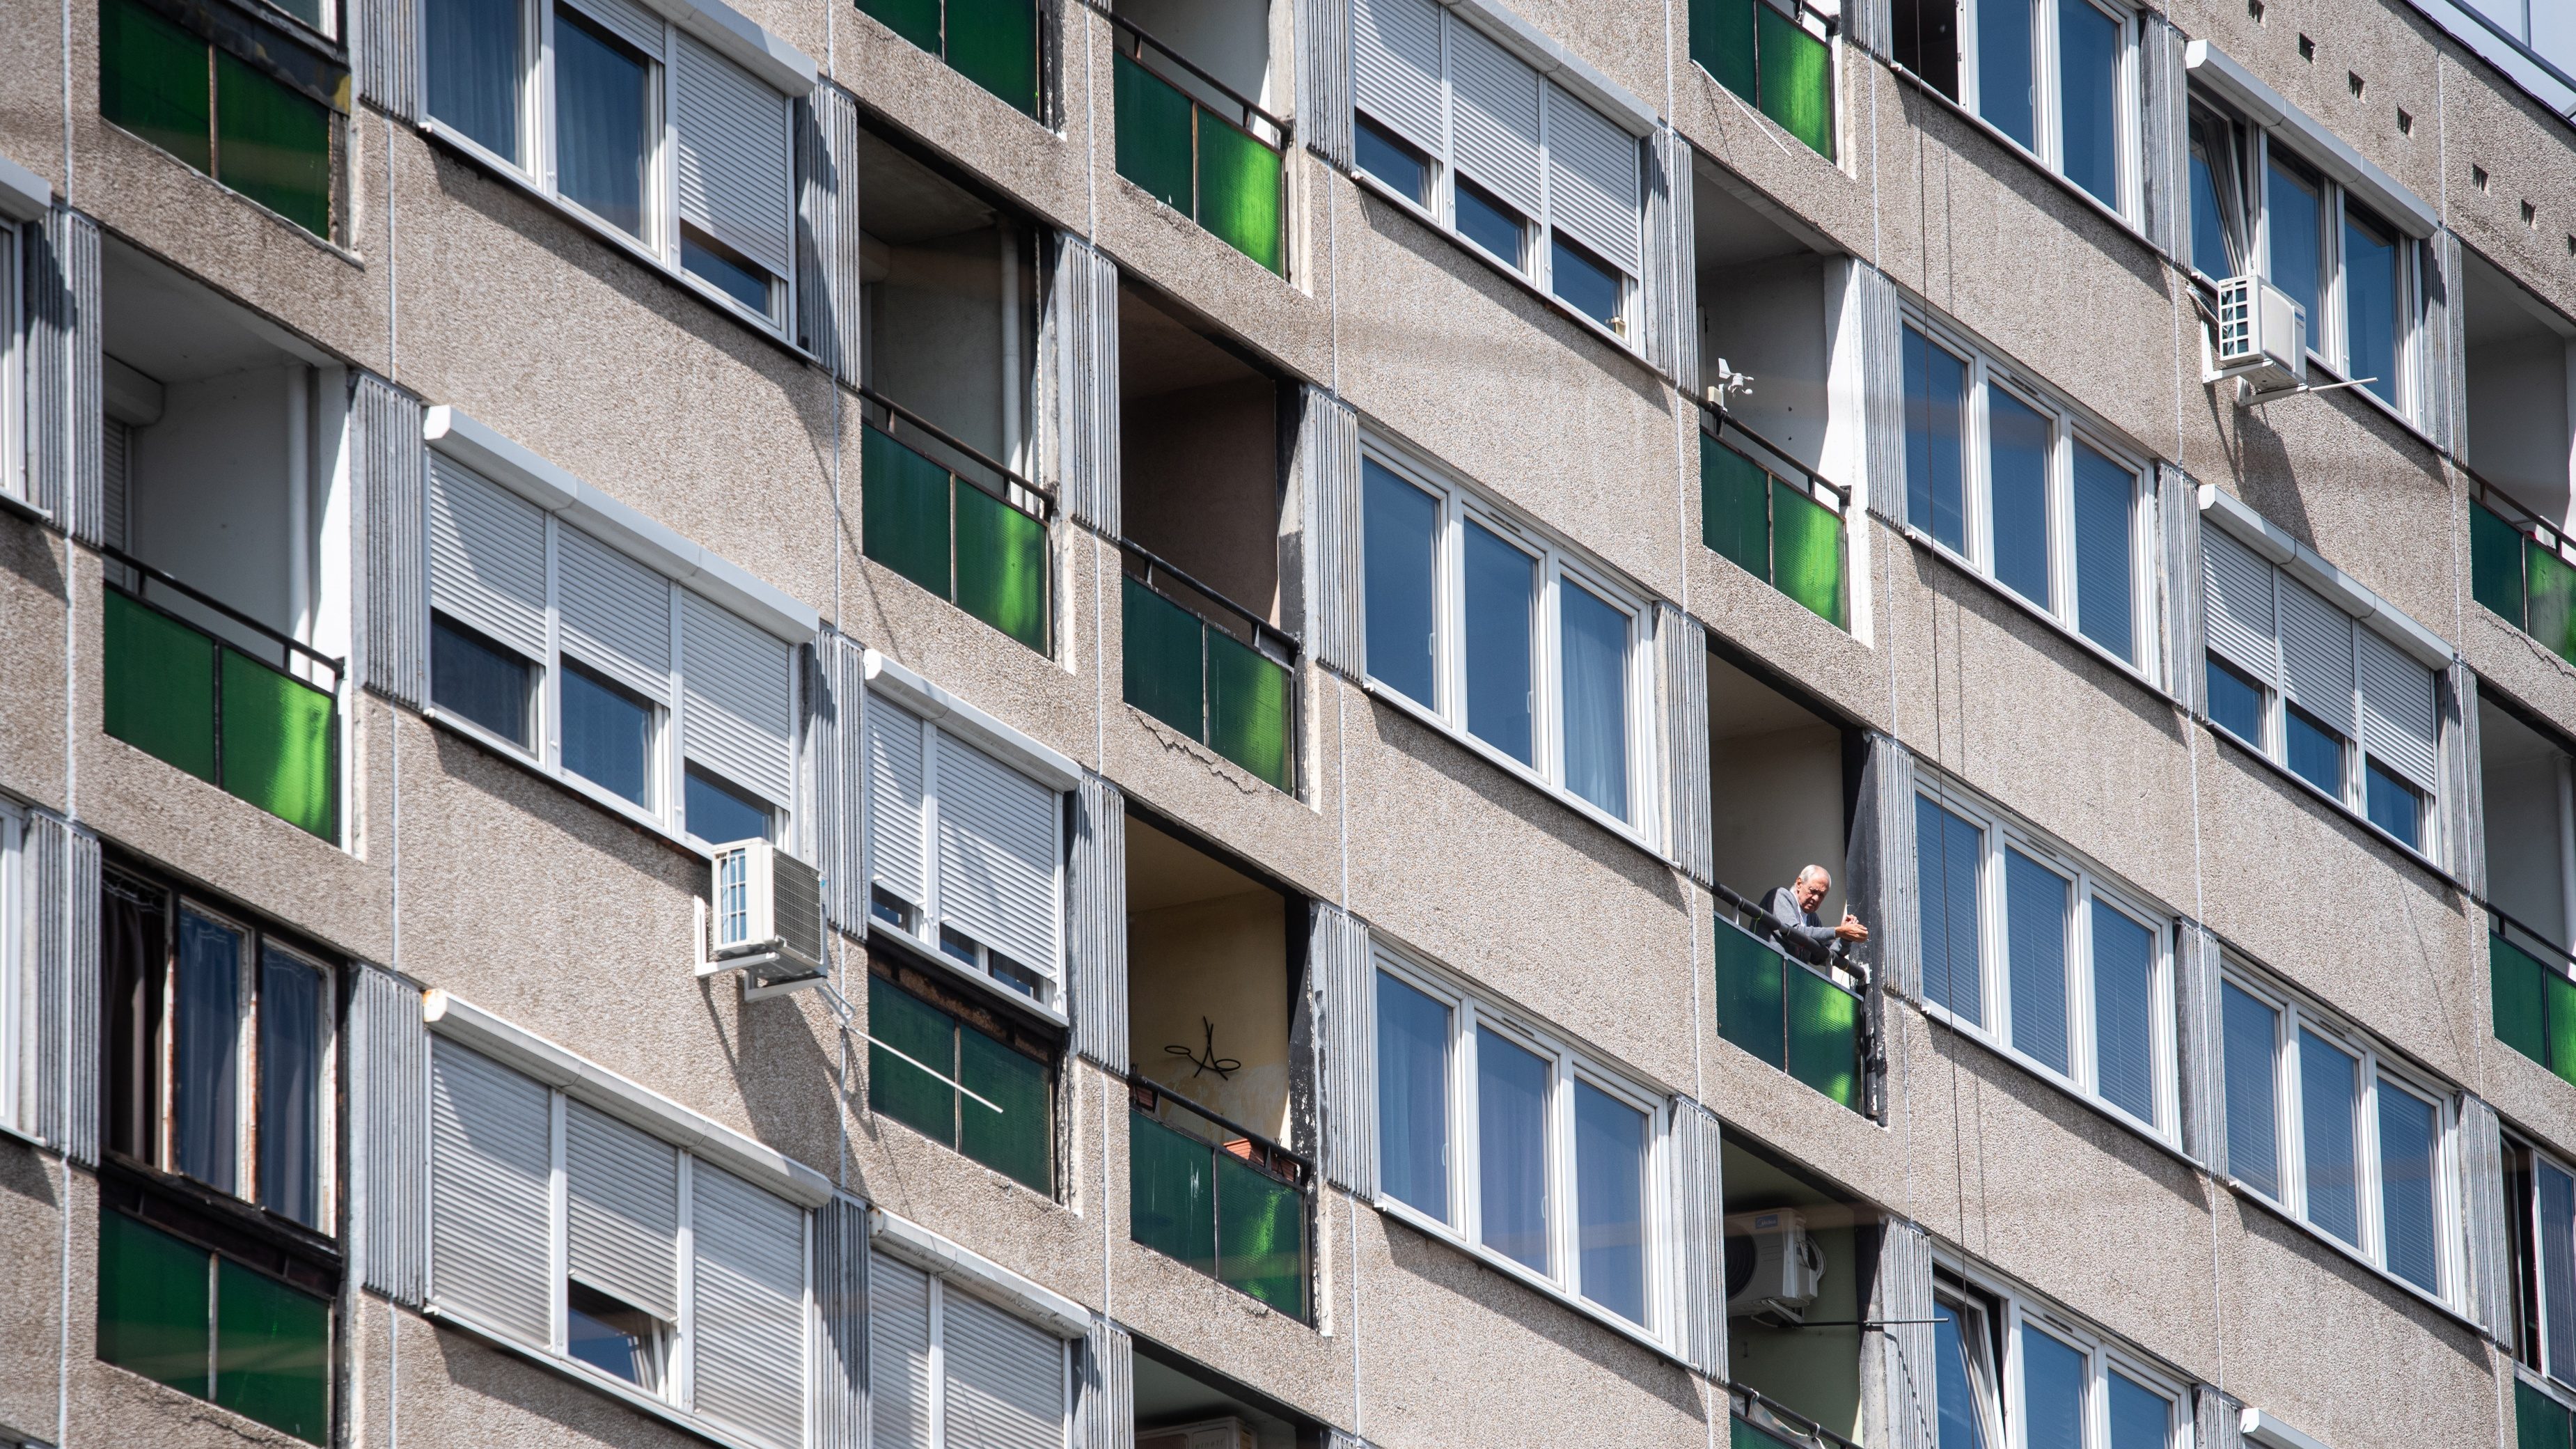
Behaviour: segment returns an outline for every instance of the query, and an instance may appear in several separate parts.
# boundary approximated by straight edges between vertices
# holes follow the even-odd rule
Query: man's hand
[[[1847,911],[1841,922],[1835,929],[1835,935],[1841,940],[1855,942],[1867,941],[1869,934],[1868,928]]]

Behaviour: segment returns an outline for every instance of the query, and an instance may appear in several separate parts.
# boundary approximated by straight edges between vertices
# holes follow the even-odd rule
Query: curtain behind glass
[[[1464,632],[1466,657],[1467,727],[1472,734],[1524,764],[1532,763],[1532,666],[1536,581],[1536,560],[1472,520],[1465,528]]]
[[[2008,976],[2012,1007],[2011,1030],[2013,1046],[2061,1073],[2069,1071],[2066,968],[2069,882],[2017,850],[2006,850]]]
[[[520,79],[526,68],[518,0],[423,0],[428,113],[501,156],[525,165],[520,139]]]
[[[178,1171],[225,1192],[238,1192],[238,1067],[242,934],[194,912],[182,912],[179,935],[179,979],[176,985],[175,1058],[172,1088],[174,1129],[173,1157]]]
[[[612,226],[644,239],[644,205],[651,148],[650,64],[641,53],[576,11],[560,7],[555,10],[554,67],[557,186],[562,195]]]
[[[1575,1143],[1580,1284],[1583,1296],[1639,1324],[1645,1322],[1645,1281],[1643,1209],[1648,1125],[1646,1115],[1589,1083],[1576,1086]]]
[[[104,1125],[105,1147],[141,1161],[156,1162],[161,1076],[160,1042],[163,1004],[163,965],[167,957],[166,900],[159,892],[131,885],[111,871],[104,875],[101,893],[103,1011],[106,1021],[107,1120]]]
[[[2083,1449],[2084,1391],[2087,1366],[2084,1354],[2025,1323],[2021,1331],[2023,1393],[2025,1419],[2022,1449]]]
[[[2546,1163],[2536,1163],[2534,1173],[2537,1204],[2537,1236],[2547,1374],[2564,1382],[2576,1378],[2576,1178]]]
[[[1364,596],[1367,672],[1420,703],[1436,706],[1435,638],[1438,501],[1371,459],[1364,461]]]
[[[1436,1219],[1449,1222],[1446,1127],[1448,1120],[1446,1054],[1451,1030],[1448,1006],[1384,973],[1377,974],[1377,1088],[1379,1099],[1379,1185],[1383,1192]]]
[[[2164,1396],[2133,1381],[2115,1370],[2107,1375],[2108,1389],[2109,1449],[2164,1449],[2171,1434],[2171,1402]]]
[[[1477,1045],[1479,1198],[1483,1243],[1542,1273],[1549,1271],[1546,1199],[1546,1108],[1549,1067],[1545,1060],[1485,1028],[1479,1028]]]
[[[1979,0],[1977,13],[1979,114],[2025,148],[2035,149],[2033,89],[2033,0]]]
[[[2309,1030],[2301,1030],[2299,1044],[2302,1130],[2306,1176],[2307,1218],[2315,1225],[2354,1246],[2359,1246],[2356,1155],[2357,1059]]]
[[[2092,963],[2098,1089],[2103,1098],[2144,1121],[2154,1121],[2153,984],[2156,944],[2153,932],[2098,899],[2091,910]]]
[[[2385,1257],[2388,1270],[2430,1292],[2439,1293],[2439,1250],[2434,1188],[2439,1125],[2434,1105],[2383,1081],[2377,1094]]]
[[[2000,388],[1988,389],[1989,466],[1991,474],[1993,566],[1997,580],[2044,608],[2051,607],[2048,482],[2053,451],[2053,426],[2046,416]]]
[[[2061,100],[2061,146],[2064,175],[2109,207],[2119,207],[2116,106],[2120,96],[2121,24],[2086,0],[2059,0],[2059,93]]]
[[[1629,617],[1568,580],[1560,585],[1565,784],[1573,793],[1622,820],[1629,816],[1625,673]]]
[[[2348,207],[2343,240],[2344,298],[2347,316],[2347,378],[2372,380],[2363,385],[2393,407],[2398,405],[2398,351],[2402,328],[2399,317],[2399,242],[2383,228]]]
[[[1967,385],[1966,363],[1909,326],[1904,333],[1908,521],[1954,551],[1966,552],[1963,488],[1962,418]]]
[[[320,1229],[318,1184],[323,1037],[327,1010],[326,977],[315,968],[273,949],[263,950],[258,1007],[258,1169],[260,1202],[272,1211]]]
[[[2243,194],[2234,126],[2206,112],[2195,110],[2190,117],[2192,264],[2199,271],[2217,280],[2241,274],[2245,269],[2242,261],[2245,245]]]
[[[638,805],[649,807],[654,711],[649,705],[581,668],[569,665],[560,674],[562,731],[561,758],[566,769]]]
[[[2270,281],[2303,306],[2306,312],[2309,344],[2313,349],[2320,335],[2321,202],[2317,186],[2277,158],[2270,163],[2266,186]]]
[[[2073,449],[2073,499],[2076,602],[2080,632],[2122,660],[2134,660],[2132,515],[2138,482],[2132,471],[2078,440]]]
[[[1981,832],[1975,826],[1923,796],[1917,796],[1918,889],[1925,996],[1965,1022],[1982,1025],[1978,875],[1982,854]]]
[[[1963,1326],[1960,1311],[1948,1302],[1936,1301],[1934,1308],[1934,1343],[1938,1430],[1937,1449],[1986,1449],[1983,1411],[1977,1389],[1977,1370],[1969,1358],[1968,1342],[1977,1329],[1973,1323]]]
[[[2277,1200],[2281,1198],[2274,1061],[2278,1030],[2278,1011],[2231,983],[2222,984],[2222,1024],[2227,1165],[2230,1174]]]

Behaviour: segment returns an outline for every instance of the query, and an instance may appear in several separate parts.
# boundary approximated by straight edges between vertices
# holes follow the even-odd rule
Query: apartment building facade
[[[751,1449],[1305,1449],[1515,1444],[1850,1449],[2576,1448],[2576,37],[2537,0],[780,0],[9,0],[0,110],[0,1445],[720,1445]],[[1809,864],[1867,935],[1829,950],[1769,914]]]

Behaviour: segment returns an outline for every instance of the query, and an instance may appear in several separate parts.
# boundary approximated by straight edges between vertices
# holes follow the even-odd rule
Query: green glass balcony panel
[[[213,126],[212,86],[208,43],[135,0],[103,0],[100,9],[100,109],[105,119],[166,150],[202,172],[212,173],[211,137]]]
[[[880,430],[865,429],[862,454],[862,527],[865,554],[944,599],[951,596],[951,563],[949,495],[952,484],[948,470]]]
[[[2556,550],[2526,539],[2527,632],[2563,658],[2576,663],[2576,566],[2569,565]]]
[[[1185,94],[1122,51],[1115,56],[1113,85],[1117,167],[1119,174],[1184,215],[1195,216],[1194,185],[1193,104]]]
[[[1284,162],[1280,151],[1203,109],[1198,118],[1198,220],[1208,231],[1276,274],[1283,266],[1282,184]]]
[[[1787,1060],[1783,990],[1784,961],[1780,954],[1738,928],[1721,923],[1716,931],[1716,996],[1721,1036],[1771,1065],[1785,1067]]]
[[[216,645],[201,632],[117,590],[108,588],[104,593],[103,708],[105,732],[212,784],[216,779]]]
[[[953,1148],[957,1145],[957,1095],[952,1085],[924,1067],[953,1070],[956,1035],[955,1019],[922,1001],[882,977],[871,975],[869,985],[869,1108]]]
[[[1051,1147],[1051,1093],[1045,1064],[961,1022],[958,1032],[959,1081],[963,1087],[999,1106],[999,1112],[972,1097],[959,1097],[960,1151],[1040,1193],[1052,1194]]]
[[[2576,1417],[2546,1394],[2517,1377],[2515,1383],[2516,1449],[2576,1449]]]
[[[1694,61],[1727,88],[1748,101],[1756,99],[1755,12],[1762,0],[1691,0],[1689,50]]]
[[[1701,436],[1701,476],[1704,544],[1760,579],[1771,581],[1768,499],[1769,476],[1758,464],[1704,432]]]
[[[1132,1240],[1214,1277],[1217,1271],[1214,1151],[1207,1141],[1182,1133],[1142,1111],[1131,1111],[1130,1164],[1130,1223]]]
[[[963,481],[954,484],[956,602],[967,611],[1040,653],[1049,653],[1047,534],[1044,522]]]
[[[1756,3],[1759,107],[1784,129],[1829,160],[1833,154],[1833,126],[1830,46],[1771,5]]]
[[[1787,1067],[1791,1075],[1847,1107],[1858,1108],[1857,1031],[1858,999],[1810,970],[1786,964]]]
[[[2559,971],[2543,967],[2541,974],[2541,991],[2547,1054],[2542,1060],[2555,1074],[2572,1083],[2576,1083],[2576,983]]]
[[[2510,523],[2484,506],[2473,504],[2471,516],[2473,595],[2477,602],[2520,628],[2526,626],[2524,590],[2524,538]]]
[[[2549,1065],[2548,1021],[2544,982],[2551,973],[2535,958],[2500,935],[2491,933],[2489,939],[2491,985],[2491,1005],[2495,1035],[2500,1041],[2534,1061]]]
[[[329,1303],[223,1258],[216,1259],[216,1378],[213,1402],[310,1443],[328,1442],[331,1314]]]
[[[942,53],[941,30],[941,0],[857,0],[857,8],[880,21],[902,38],[935,55]]]
[[[1203,624],[1195,614],[1156,593],[1132,576],[1125,576],[1122,595],[1123,695],[1126,702],[1204,743],[1206,737]]]
[[[331,110],[226,52],[217,52],[215,62],[217,178],[225,184],[276,211],[322,238],[331,235]]]
[[[222,782],[226,790],[320,837],[336,839],[336,733],[333,697],[229,648],[222,650]]]
[[[1772,481],[1775,585],[1784,594],[1839,628],[1846,627],[1844,600],[1844,553],[1841,517],[1806,493],[1776,478]]]
[[[1741,1416],[1731,1416],[1730,1449],[1798,1449],[1793,1443],[1756,1426]]]
[[[1212,627],[1206,631],[1208,743],[1213,749],[1279,789],[1289,790],[1291,782],[1291,678],[1288,670],[1255,649]]]
[[[208,1397],[210,1360],[209,1253],[110,1209],[100,1213],[97,1349],[99,1358],[199,1398]]]
[[[1223,1151],[1214,1154],[1218,1257],[1216,1276],[1225,1283],[1295,1318],[1305,1318],[1306,1226],[1303,1196],[1296,1188]]]
[[[1037,10],[1035,0],[945,0],[945,56],[954,69],[1033,118],[1039,113]]]

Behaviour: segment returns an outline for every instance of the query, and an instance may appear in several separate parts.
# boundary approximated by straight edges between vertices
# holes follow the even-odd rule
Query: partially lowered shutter
[[[2207,646],[2268,684],[2275,681],[2278,673],[2272,567],[2239,541],[2217,528],[2203,527],[2202,548]]]
[[[932,1282],[926,1272],[871,1249],[868,1268],[869,1295],[868,1302],[872,1449],[931,1449],[932,1387],[930,1372]]]
[[[1063,1442],[1066,1399],[1065,1341],[965,1292],[943,1292],[941,1338],[944,1367],[944,1449],[1059,1449]]]
[[[559,526],[557,556],[559,625],[562,649],[583,663],[658,702],[668,699],[670,666],[670,587],[665,578],[574,528]]]
[[[2362,711],[2362,742],[2372,757],[2430,793],[2438,792],[2439,774],[2437,694],[2434,673],[2365,626],[2357,632],[2356,655]]]
[[[1454,155],[1461,172],[1486,185],[1532,219],[1542,215],[1543,185],[1540,119],[1540,83],[1536,70],[1475,29],[1452,18],[1447,33]]]
[[[912,713],[880,696],[868,700],[865,716],[870,882],[916,907],[926,909],[928,902],[927,832],[922,721]]]
[[[429,539],[432,607],[534,660],[545,655],[547,579],[545,516],[541,510],[435,451],[430,458]]]
[[[694,37],[682,33],[676,40],[675,118],[679,217],[784,280],[790,274],[792,163],[787,100]]]
[[[664,27],[660,17],[632,0],[571,0],[574,7],[653,59],[658,60],[663,53]]]
[[[2280,579],[2280,638],[2283,686],[2288,698],[2347,738],[2354,733],[2353,623],[2351,617],[2305,586],[2285,576]]]
[[[671,1324],[678,1321],[677,1263],[679,1218],[678,1155],[669,1145],[579,1102],[567,1104],[565,1154],[569,1275]]]
[[[702,598],[684,591],[681,597],[684,752],[688,758],[779,806],[792,800],[792,712],[790,706],[790,649],[785,643]]]
[[[469,1050],[441,1039],[432,1043],[431,1296],[437,1306],[463,1314],[490,1329],[542,1348],[551,1337],[550,1095],[545,1087]]]
[[[1638,139],[1552,82],[1547,85],[1551,217],[1555,225],[1596,249],[1605,259],[1635,277],[1641,270],[1641,150]]]
[[[942,920],[1052,980],[1058,973],[1057,924],[1059,909],[1057,842],[1061,806],[1058,794],[942,732],[937,739],[937,815],[940,913]]]
[[[1446,150],[1441,51],[1442,11],[1429,0],[1354,0],[1351,45],[1356,107],[1435,156]]]
[[[803,1210],[700,1160],[693,1167],[691,1224],[694,1259],[692,1332],[696,1411],[780,1447],[802,1444],[804,1423],[805,1248]]]

